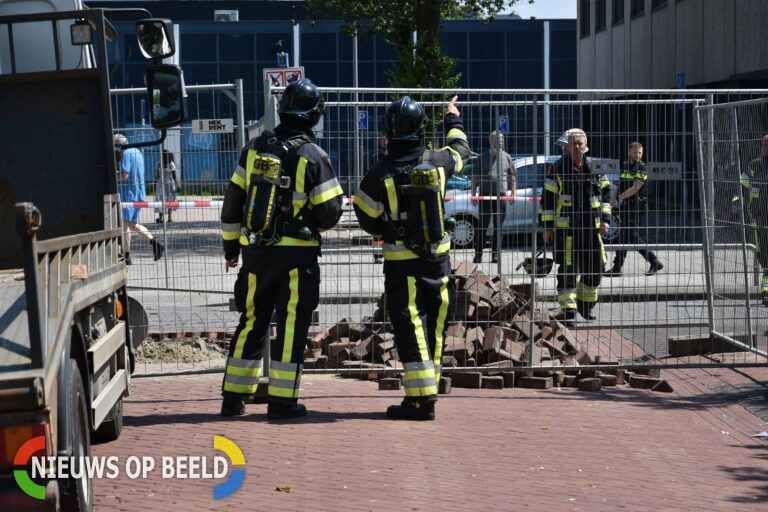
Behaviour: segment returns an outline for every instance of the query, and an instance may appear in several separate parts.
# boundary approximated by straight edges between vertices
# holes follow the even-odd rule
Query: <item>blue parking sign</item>
[[[502,132],[503,133],[508,133],[509,129],[508,127],[509,125],[509,117],[506,115],[501,115],[498,119],[498,131]]]
[[[358,111],[358,129],[363,130],[368,130],[368,111]]]

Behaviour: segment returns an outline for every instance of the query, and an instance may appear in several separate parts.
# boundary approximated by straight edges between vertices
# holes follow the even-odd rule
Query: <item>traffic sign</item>
[[[363,130],[368,130],[368,111],[358,111],[358,129]]]
[[[233,131],[234,125],[234,121],[231,117],[227,119],[196,119],[192,121],[192,133],[198,134],[203,133],[229,133]]]
[[[509,116],[507,115],[501,115],[498,119],[498,131],[499,131],[503,133],[508,133],[509,131]]]
[[[269,87],[284,87],[299,80],[304,77],[304,67],[286,67],[284,68],[263,68],[263,74],[264,80],[268,81]]]

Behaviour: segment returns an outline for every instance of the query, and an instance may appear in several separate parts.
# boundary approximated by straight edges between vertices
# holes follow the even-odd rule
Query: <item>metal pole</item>
[[[705,271],[705,276],[709,332],[711,336],[715,330],[714,325],[714,288],[711,280],[712,264],[709,243],[709,235],[707,227],[706,197],[705,174],[705,164],[712,164],[705,161],[703,146],[703,142],[704,135],[701,124],[701,109],[697,113],[697,122],[699,137],[699,156],[700,160],[699,185],[700,201],[704,211],[702,217],[702,247]],[[707,113],[709,118],[709,157],[713,158],[712,152],[713,140],[713,113],[712,109],[707,109]],[[713,99],[712,94],[709,98],[711,106]]]
[[[236,97],[236,108],[237,124],[238,128],[236,133],[237,137],[237,145],[238,143],[237,151],[240,151],[244,146],[246,142],[244,106],[243,89],[243,83],[242,79],[236,79],[235,83]]]
[[[359,111],[357,106],[354,107],[354,152],[353,171],[355,179],[353,187],[350,183],[349,194],[356,192],[356,186],[361,182],[361,148],[359,120]],[[358,95],[357,90],[359,86],[358,65],[358,37],[356,32],[353,36],[352,46],[353,58],[353,86],[356,92],[352,95],[356,106],[358,101]]]
[[[529,327],[529,331],[528,335],[529,339],[527,348],[529,365],[533,364],[533,353],[534,341],[533,330],[534,320],[536,313],[536,291],[537,285],[534,273],[530,276],[531,282],[531,321]],[[533,115],[532,118],[532,153],[534,157],[534,171],[537,166],[537,140],[538,136],[537,129],[537,115],[538,103],[535,95],[533,99],[532,110]],[[534,234],[533,246],[534,250],[533,258],[534,258],[533,264],[534,270],[536,270],[535,253],[537,240]],[[535,207],[532,215],[536,215]],[[534,191],[537,189],[534,186]],[[535,170],[533,176],[535,177]]]
[[[497,212],[496,217],[493,219],[495,243],[497,256],[497,274],[502,275],[502,269],[501,252],[502,248],[502,228],[504,223],[506,208],[501,198],[502,190],[506,191],[506,180],[502,181],[502,175],[501,156],[503,135],[499,129],[499,114],[498,107],[495,107],[496,132],[498,132],[496,136],[496,159],[495,166],[496,194]]]
[[[293,52],[294,66],[299,67],[300,65],[300,27],[298,22],[292,25],[293,47]]]
[[[544,29],[544,89],[550,89],[550,21],[543,21]],[[546,105],[544,111],[544,141],[545,145],[544,150],[544,156],[550,156],[551,141],[551,129],[550,125],[551,105],[549,105],[550,96],[548,92],[544,96],[545,103]]]
[[[745,216],[745,206],[749,204],[744,202],[743,196],[740,211],[740,215],[742,230],[742,239],[744,243],[741,244],[742,259],[745,291],[745,303],[747,330],[749,338],[748,344],[754,347],[753,338],[753,333],[750,304],[749,278],[748,261],[746,246],[747,236],[747,228]],[[742,176],[739,146],[740,145],[738,125],[738,115],[735,106],[733,109],[733,119],[732,128],[733,140],[735,144],[735,153],[732,147],[732,154],[735,154],[736,163],[739,176]],[[755,240],[756,245],[759,240]]]

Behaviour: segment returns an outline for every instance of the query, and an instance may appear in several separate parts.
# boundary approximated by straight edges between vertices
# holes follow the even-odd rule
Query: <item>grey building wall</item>
[[[633,17],[631,12],[632,0],[624,0],[624,20],[613,24],[613,0],[606,0],[606,28],[595,34],[595,18],[598,0],[577,0],[579,4],[577,30],[578,88],[676,88],[678,84],[678,72],[686,72],[686,87],[768,87],[768,4],[767,0],[670,0],[665,1],[644,0],[643,14]],[[590,34],[581,34],[581,4],[586,1],[590,4]]]

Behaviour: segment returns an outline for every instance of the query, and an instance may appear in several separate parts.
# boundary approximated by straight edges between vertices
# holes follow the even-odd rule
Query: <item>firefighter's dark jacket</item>
[[[387,228],[388,219],[392,218],[392,196],[396,192],[392,179],[398,168],[416,164],[427,149],[418,141],[405,141],[391,140],[388,145],[388,153],[385,158],[371,168],[362,181],[353,202],[355,212],[361,228],[372,235],[384,237],[383,252],[385,260],[385,272],[391,263],[419,260],[419,256],[405,247],[404,241],[391,237]],[[471,153],[460,117],[448,113],[443,121],[446,134],[446,147],[433,153],[432,163],[440,171],[442,179],[442,195],[445,196],[445,183],[453,174],[462,172],[464,166],[469,160]],[[435,259],[440,261],[448,259],[447,253],[450,248],[450,239],[446,235],[439,245]]]
[[[282,166],[291,178],[292,198],[292,216],[317,233],[331,228],[336,225],[342,213],[343,192],[335,175],[328,154],[312,142],[307,142],[289,155]],[[249,180],[252,169],[248,169],[249,153],[263,151],[267,144],[268,136],[262,135],[249,141],[242,150],[238,164],[233,174],[225,196],[221,214],[223,244],[226,259],[231,260],[238,255],[241,247],[250,245],[247,233],[242,232],[242,224]],[[318,255],[320,250],[319,235],[310,240],[287,236],[276,242],[271,242],[257,249],[274,248],[277,252],[289,254],[297,257]],[[284,116],[273,134],[283,140],[303,134],[314,141],[314,134],[306,122],[292,116]]]
[[[570,156],[566,155],[552,164],[547,170],[545,177],[541,211],[541,225],[544,229],[579,228],[591,227],[599,228],[601,222],[610,223],[611,217],[610,192],[610,182],[602,175],[592,173],[592,165],[589,157],[584,157],[580,169],[576,167]]]

